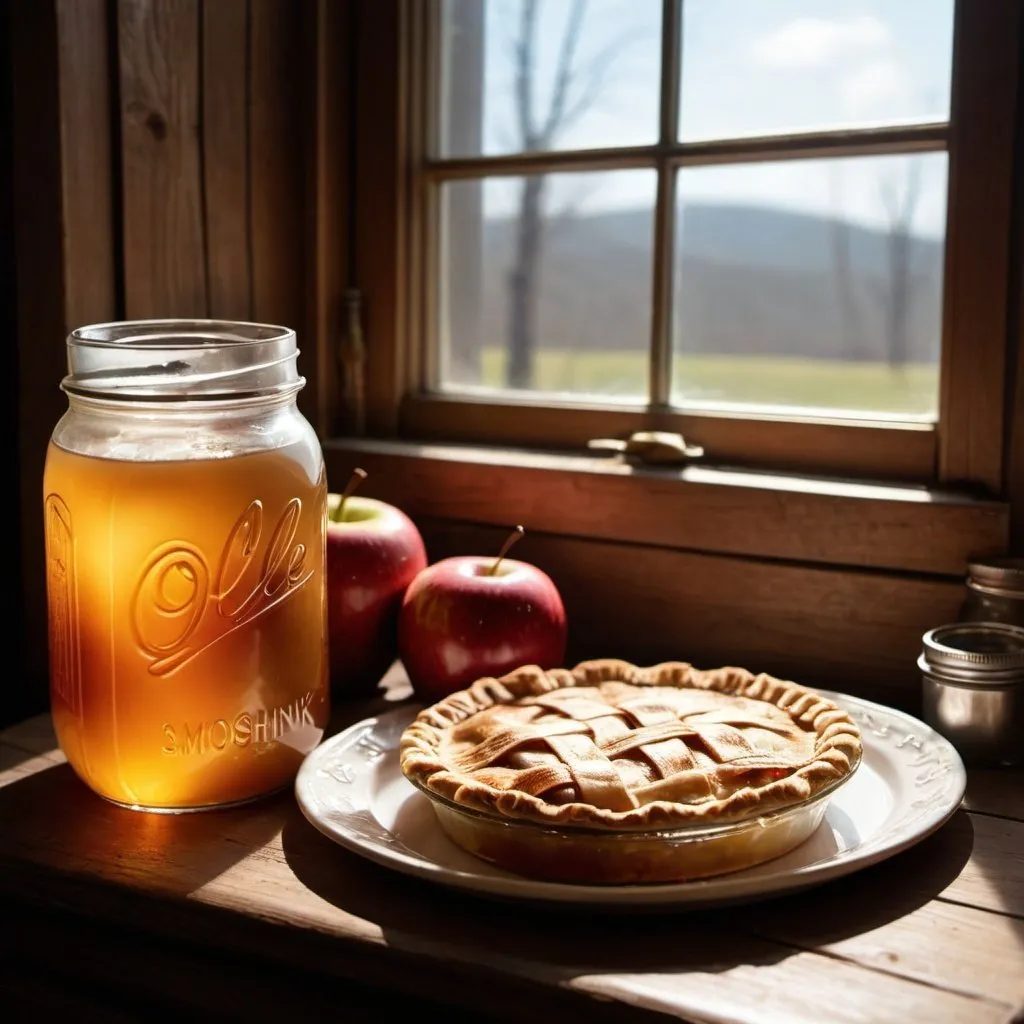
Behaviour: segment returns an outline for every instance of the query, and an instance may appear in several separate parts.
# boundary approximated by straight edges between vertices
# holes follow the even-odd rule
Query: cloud
[[[843,56],[880,50],[892,43],[889,28],[876,17],[866,14],[835,20],[807,17],[798,18],[755,41],[752,47],[752,54],[756,63],[766,67],[782,69],[801,69],[821,67]]]
[[[858,119],[871,118],[887,119],[895,109],[905,107],[910,100],[912,89],[906,70],[894,60],[887,57],[870,61],[849,74],[839,85],[840,96],[844,111],[850,116]]]

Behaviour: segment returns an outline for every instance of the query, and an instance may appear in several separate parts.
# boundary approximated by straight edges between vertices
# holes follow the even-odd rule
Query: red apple
[[[343,494],[329,493],[326,538],[326,562],[328,617],[328,648],[332,691],[341,697],[372,693],[388,668],[398,657],[398,616],[406,587],[428,563],[423,540],[413,521],[397,507],[376,499],[352,494],[367,473],[357,468]]]
[[[551,578],[535,565],[503,557],[511,544],[523,534],[519,526],[497,557],[465,556],[447,558],[427,567],[412,581],[403,598],[399,622],[399,653],[417,698],[431,703],[485,676],[497,676],[527,664],[551,668],[563,665],[567,636],[566,617],[561,597]]]

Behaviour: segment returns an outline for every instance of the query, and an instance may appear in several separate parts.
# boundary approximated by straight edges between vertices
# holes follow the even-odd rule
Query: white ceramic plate
[[[950,743],[922,722],[899,711],[842,694],[820,691],[848,710],[861,727],[865,754],[857,773],[831,797],[824,822],[810,839],[783,857],[738,873],[684,883],[617,886],[582,885],[537,881],[503,871],[461,850],[442,833],[428,799],[403,778],[398,761],[399,735],[420,708],[409,704],[356,724],[320,745],[304,762],[296,778],[295,793],[303,813],[318,830],[342,846],[385,867],[434,882],[498,898],[658,909],[748,901],[809,887],[877,863],[915,844],[943,824],[959,808],[967,781],[963,763]]]

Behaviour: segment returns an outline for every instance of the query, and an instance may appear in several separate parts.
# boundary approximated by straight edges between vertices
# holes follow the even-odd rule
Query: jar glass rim
[[[242,346],[257,343],[284,341],[295,338],[295,330],[281,325],[251,321],[205,318],[157,318],[138,320],[114,321],[84,325],[72,330],[67,337],[68,344],[100,348],[121,349],[130,346],[176,349],[194,348],[200,342],[204,348]]]
[[[968,563],[967,588],[997,597],[1013,598],[1024,598],[1024,558],[1008,556],[973,560]]]
[[[67,337],[67,373],[60,385],[65,392],[82,397],[102,397],[123,401],[162,402],[213,401],[243,401],[297,392],[305,383],[297,368],[298,351],[295,330],[281,325],[228,319],[162,318],[96,323],[75,328]]]

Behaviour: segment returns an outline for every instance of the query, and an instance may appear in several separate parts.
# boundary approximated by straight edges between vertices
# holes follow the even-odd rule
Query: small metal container
[[[924,634],[918,664],[922,674],[923,713],[926,722],[950,740],[966,762],[977,764],[1013,764],[1024,761],[1024,628],[1002,622],[959,622],[937,627]]]
[[[965,582],[967,592],[958,616],[959,621],[1002,622],[1024,627],[1024,558],[1005,557],[971,561],[968,565],[968,573]]]

